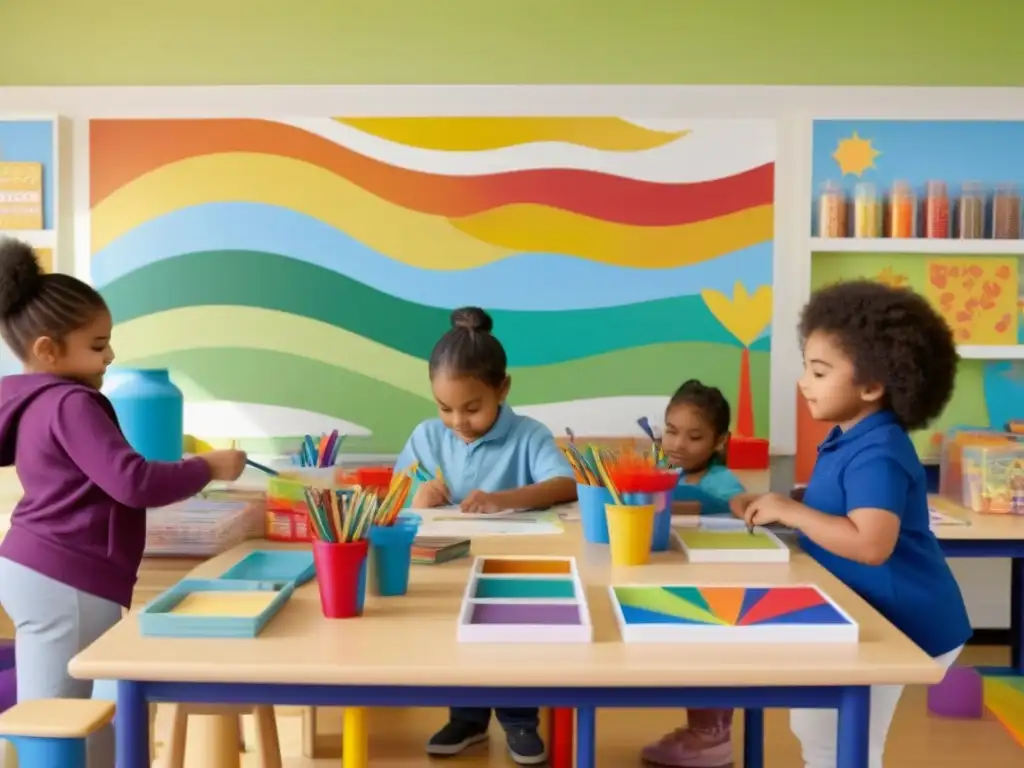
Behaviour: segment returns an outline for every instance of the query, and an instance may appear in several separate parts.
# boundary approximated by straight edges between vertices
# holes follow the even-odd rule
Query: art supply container
[[[606,487],[577,484],[578,502],[585,541],[590,543],[609,544],[609,535],[607,518],[605,509],[607,504],[613,504],[613,499]]]
[[[313,545],[314,560],[323,615],[330,619],[352,618],[361,615],[365,591],[368,542],[364,540],[347,543],[332,543],[314,540]]]
[[[874,184],[866,182],[855,185],[854,213],[854,238],[881,238],[883,231],[883,214],[882,203],[878,195]]]
[[[640,505],[623,505],[607,504],[606,510],[612,566],[633,566],[646,564],[649,559],[654,529],[655,509],[654,504]]]
[[[149,461],[177,461],[182,458],[184,438],[183,420],[184,402],[182,393],[171,380],[167,369],[146,369],[112,368],[107,374],[103,390],[114,408],[121,431],[133,449]]]
[[[369,531],[369,569],[372,575],[369,579],[368,586],[372,594],[384,597],[405,595],[408,590],[413,542],[420,527],[421,519],[418,515],[403,514],[399,516],[392,526],[372,526]]]
[[[962,239],[980,239],[984,238],[985,222],[986,196],[984,186],[978,182],[965,182],[961,187],[960,199],[958,205],[958,237]]]
[[[827,181],[823,186],[818,205],[818,235],[822,238],[840,238],[847,237],[847,204],[846,195],[841,186],[837,182]]]
[[[1021,195],[1016,185],[1011,183],[998,184],[993,194],[992,227],[992,239],[1022,239],[1022,226]]]
[[[657,492],[653,493],[629,493],[625,495],[623,500],[629,505],[633,506],[654,505],[655,512],[651,543],[651,551],[659,552],[668,550],[671,538],[671,506],[673,496],[672,492]]]
[[[892,186],[888,203],[889,211],[889,237],[894,238],[911,238],[916,237],[917,230],[916,223],[916,210],[917,202],[915,193],[909,183],[905,181],[895,181]]]
[[[948,238],[950,234],[950,203],[945,182],[939,181],[929,181],[926,188],[925,217],[925,229],[924,234],[926,238]]]
[[[308,513],[304,490],[308,487],[340,490],[353,487],[345,481],[345,471],[340,467],[314,468],[296,468],[267,479],[265,537],[269,540],[291,542],[312,540],[308,522]]]

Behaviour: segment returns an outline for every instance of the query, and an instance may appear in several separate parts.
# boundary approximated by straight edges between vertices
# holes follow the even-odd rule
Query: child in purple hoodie
[[[47,698],[90,698],[93,683],[69,677],[68,661],[115,624],[129,605],[145,545],[146,508],[164,506],[194,495],[213,479],[235,480],[245,467],[243,451],[217,451],[177,462],[148,462],[131,448],[121,432],[111,403],[99,391],[107,366],[115,359],[110,344],[112,317],[99,293],[82,281],[64,274],[43,274],[29,245],[0,237],[0,335],[23,364],[25,373],[0,379],[0,466],[15,466],[25,494],[14,510],[9,531],[0,544],[0,602],[16,628],[17,687],[19,701]],[[113,737],[109,729],[89,741],[89,768],[110,768],[113,763]]]

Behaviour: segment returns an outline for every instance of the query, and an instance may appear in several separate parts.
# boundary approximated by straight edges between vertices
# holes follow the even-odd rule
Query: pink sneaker
[[[733,752],[731,740],[731,729],[717,729],[706,731],[698,731],[687,728],[680,728],[664,736],[660,741],[643,747],[642,758],[648,763],[669,768],[724,768],[733,764]]]

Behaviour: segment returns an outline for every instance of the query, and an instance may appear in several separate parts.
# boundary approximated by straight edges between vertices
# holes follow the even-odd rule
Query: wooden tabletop
[[[795,553],[790,564],[726,565],[689,565],[678,551],[656,554],[648,566],[612,569],[606,547],[584,543],[576,523],[567,523],[565,535],[481,538],[474,541],[473,554],[575,555],[586,590],[595,632],[594,643],[560,645],[459,643],[456,639],[456,622],[472,559],[432,566],[413,566],[410,594],[399,598],[368,598],[363,618],[331,621],[322,619],[316,582],[302,586],[256,640],[142,638],[133,613],[70,663],[71,674],[83,678],[210,682],[250,682],[310,684],[504,686],[777,686],[906,683],[936,683],[943,677],[939,667],[868,605],[805,555]],[[740,644],[735,645],[623,644],[620,639],[606,587],[610,582],[662,584],[817,584],[860,623],[861,641],[858,645]],[[216,577],[249,551],[275,545],[251,541],[195,569],[195,577]]]
[[[1008,514],[982,514],[974,512],[944,497],[932,495],[929,502],[938,510],[946,514],[966,520],[971,524],[965,526],[955,525],[940,525],[933,527],[936,537],[943,540],[983,541],[981,540],[1015,541],[1024,539],[1024,516]]]

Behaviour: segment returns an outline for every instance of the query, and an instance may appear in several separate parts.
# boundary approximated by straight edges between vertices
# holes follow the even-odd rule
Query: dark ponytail
[[[477,307],[464,307],[451,312],[451,328],[436,342],[429,359],[429,372],[432,379],[438,371],[445,371],[456,377],[474,378],[496,389],[501,387],[507,378],[507,356],[501,343],[492,335],[493,321],[489,314]]]

